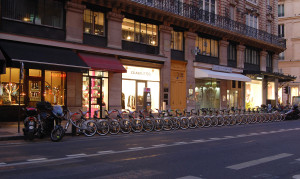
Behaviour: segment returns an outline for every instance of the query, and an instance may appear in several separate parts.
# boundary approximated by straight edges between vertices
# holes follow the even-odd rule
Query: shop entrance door
[[[42,100],[42,78],[34,77],[29,77],[28,84],[28,92],[29,98],[28,105],[31,106],[35,107],[37,102],[43,101]]]
[[[142,110],[144,107],[144,88],[146,88],[146,82],[144,81],[137,81],[136,87],[137,85],[136,91],[137,89],[136,93],[137,97],[136,96],[137,102],[137,111]]]

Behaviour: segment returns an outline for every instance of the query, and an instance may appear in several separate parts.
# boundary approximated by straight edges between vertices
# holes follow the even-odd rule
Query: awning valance
[[[81,68],[88,69],[89,67],[80,59],[76,53],[69,49],[63,48],[54,47],[42,45],[27,43],[18,42],[12,41],[0,40],[0,47],[9,58],[13,61],[18,61],[28,63],[38,64],[45,65],[51,65],[64,67],[77,68]]]
[[[195,77],[196,79],[207,78],[212,78],[228,80],[229,80],[243,81],[248,82],[252,80],[250,78],[240,74],[230,73],[219,72],[215,71],[202,69],[197,69],[196,67],[195,72]]]
[[[78,53],[82,60],[93,69],[98,70],[109,71],[119,73],[126,73],[126,70],[118,59],[112,57],[99,55],[93,54],[82,53]]]

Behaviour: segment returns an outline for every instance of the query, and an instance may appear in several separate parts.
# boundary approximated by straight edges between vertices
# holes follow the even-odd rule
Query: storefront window
[[[239,103],[239,92],[238,90],[230,89],[232,90],[227,90],[227,106],[230,108],[234,107],[235,108],[240,108]]]
[[[122,39],[128,41],[132,41],[149,45],[156,46],[158,45],[158,38],[157,33],[158,35],[157,26],[157,25],[145,23],[138,22],[134,20],[126,18],[123,19],[122,28]]]
[[[18,105],[19,103],[19,94],[21,90],[20,103],[20,104],[24,104],[24,95],[25,95],[22,88],[23,88],[23,80],[21,80],[21,87],[19,83],[20,70],[17,68],[6,68],[6,74],[1,74],[0,77],[0,105]]]
[[[83,77],[83,90],[82,88],[83,94],[82,103],[84,110],[86,110],[90,111],[90,116],[88,117],[93,117],[95,111],[98,111],[98,116],[96,117],[104,118],[105,116],[105,110],[108,110],[108,72],[98,71],[89,71],[89,73],[85,73]]]
[[[246,108],[253,108],[260,107],[262,103],[262,81],[254,80],[250,81],[252,82],[246,82]]]
[[[41,70],[33,69],[29,69],[29,76],[34,77],[42,77],[42,73]]]
[[[122,105],[122,109],[137,110],[147,109],[148,108],[154,111],[159,108],[160,104],[159,105],[160,87],[160,69],[147,68],[130,66],[124,66],[128,73],[122,73],[122,99],[121,103]],[[148,102],[151,104],[147,107]],[[150,94],[147,93],[150,92]],[[149,99],[150,96],[150,101]]]
[[[65,98],[66,80],[66,74],[65,72],[55,71],[45,71],[45,88],[44,93],[45,101],[47,101],[54,105],[64,105],[65,103]],[[40,100],[41,99],[37,100],[40,101]]]
[[[208,80],[198,80],[197,78],[196,83],[195,91],[196,103],[196,109],[207,108],[220,108],[220,83],[214,79]]]
[[[295,96],[299,96],[298,90],[299,92],[298,87],[291,87],[291,100],[293,103],[293,97]]]
[[[283,103],[282,98],[282,88],[278,88],[278,103],[281,104]]]
[[[275,83],[273,82],[268,82],[268,92],[267,96],[269,100],[275,100]]]

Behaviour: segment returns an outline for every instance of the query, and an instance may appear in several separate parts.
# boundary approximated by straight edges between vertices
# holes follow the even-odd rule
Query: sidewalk
[[[24,139],[23,130],[22,130],[24,127],[23,121],[21,121],[20,124],[20,133],[18,133],[18,122],[0,122],[0,141],[13,140],[20,140]],[[69,127],[68,132],[67,130],[66,135],[71,135],[71,127]],[[65,123],[68,121],[62,121],[62,126],[65,126]]]
[[[20,122],[20,133],[18,133],[18,122],[1,122],[0,125],[0,141],[9,140],[17,140],[24,139],[22,128],[23,128],[23,122]]]

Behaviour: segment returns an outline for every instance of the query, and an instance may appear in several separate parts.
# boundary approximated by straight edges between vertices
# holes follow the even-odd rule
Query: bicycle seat
[[[90,112],[88,111],[83,111],[80,109],[79,109],[82,115],[84,116],[88,113]]]

